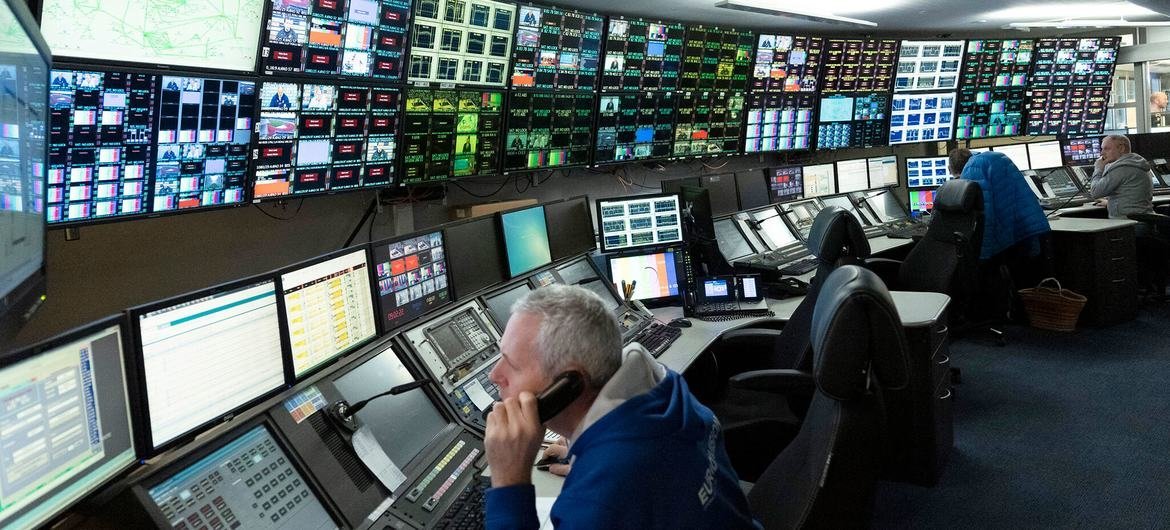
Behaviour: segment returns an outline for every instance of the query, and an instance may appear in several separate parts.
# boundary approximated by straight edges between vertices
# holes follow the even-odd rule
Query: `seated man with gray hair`
[[[1125,135],[1108,135],[1101,140],[1101,157],[1094,163],[1094,171],[1089,183],[1091,199],[1106,199],[1109,218],[1125,218],[1132,213],[1153,213],[1152,196],[1152,182],[1148,172],[1151,166],[1142,156],[1132,152],[1130,140]]]
[[[538,528],[531,472],[545,431],[538,418],[537,394],[565,372],[578,372],[584,387],[579,396],[546,423],[548,428],[569,440],[568,454],[572,466],[550,515],[557,527],[607,528],[757,528],[724,448],[721,429],[712,412],[694,398],[680,374],[666,369],[637,344],[623,350],[619,325],[614,315],[596,295],[581,287],[554,285],[535,290],[516,302],[500,343],[501,357],[489,376],[499,386],[501,399],[487,418],[485,442],[492,484],[486,495],[486,528]]]

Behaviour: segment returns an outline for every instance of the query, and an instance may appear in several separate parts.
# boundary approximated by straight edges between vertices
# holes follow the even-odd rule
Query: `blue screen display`
[[[547,228],[543,205],[522,210],[500,214],[510,277],[514,277],[552,262]]]

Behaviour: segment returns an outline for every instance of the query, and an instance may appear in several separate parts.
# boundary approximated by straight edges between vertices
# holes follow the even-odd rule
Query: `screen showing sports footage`
[[[257,129],[256,178],[252,186],[254,199],[260,199],[384,186],[393,182],[398,151],[396,136],[400,110],[400,94],[397,88],[374,88],[353,84],[298,83],[273,81],[262,83],[260,90],[260,117]]]
[[[712,89],[741,91],[747,89],[749,72],[751,68],[751,55],[754,44],[752,33],[728,28],[709,27],[698,25],[687,28],[684,44],[679,89]]]
[[[824,93],[830,93],[860,91],[889,91],[894,78],[895,66],[898,59],[898,47],[899,41],[890,39],[827,39],[824,54],[823,76],[820,91]]]
[[[261,69],[266,72],[293,72],[333,77],[338,75],[400,80],[404,61],[406,35],[410,20],[411,0],[271,0],[265,19],[261,50]]]
[[[502,122],[503,92],[495,90],[439,90],[416,88],[407,88],[404,117],[403,146],[404,162],[402,184],[412,184],[496,173],[498,169]]]
[[[894,93],[890,112],[889,145],[909,143],[950,140],[956,107],[956,92],[946,92],[944,93]]]
[[[681,23],[668,23],[610,16],[602,67],[601,90],[673,90],[678,86],[685,28]]]
[[[675,114],[676,118],[672,157],[697,157],[740,153],[740,141],[743,116],[744,97],[743,92],[720,90],[679,90],[677,94]]]
[[[1100,38],[1049,38],[1039,39],[1036,44],[1035,57],[1030,86],[1035,87],[1092,86],[1099,87],[1107,87],[1111,86],[1120,41],[1120,37],[1102,37]]]
[[[593,116],[595,109],[593,93],[573,92],[511,91],[506,125],[507,129],[504,148],[504,171],[515,171],[588,165],[593,136]]]
[[[955,138],[960,140],[1018,135],[1022,133],[1026,101],[1026,88],[965,88],[959,91],[955,123]]]
[[[517,8],[515,4],[483,0],[415,0],[408,73],[408,80],[413,81],[502,86],[506,84],[507,67],[513,42],[513,29]]]
[[[895,92],[956,89],[958,85],[961,63],[963,57],[964,41],[960,40],[942,41],[912,41],[906,40],[901,43],[894,87]]]
[[[671,153],[675,119],[675,97],[673,92],[659,92],[648,91],[634,94],[600,94],[597,124],[597,138],[594,159],[595,164],[669,157]]]
[[[887,116],[890,106],[890,95],[886,93],[856,93],[852,94],[838,94],[821,98],[818,125],[817,149],[833,149],[857,147],[868,147],[886,145],[888,126]]]
[[[158,212],[244,202],[256,95],[256,82],[192,77],[163,76],[159,101],[156,161],[151,211]]]
[[[925,187],[935,187],[940,186],[953,177],[949,174],[947,157],[923,157],[919,158],[906,158],[907,186],[912,188]]]
[[[601,15],[549,7],[529,6],[520,6],[518,24],[515,35],[511,79],[511,87],[518,88],[557,89],[566,90],[594,90],[597,84],[601,39],[605,21]]]
[[[45,198],[48,223],[74,222],[109,217],[149,213],[150,176],[153,170],[152,142],[157,121],[156,89],[159,77],[151,74],[73,70],[53,70],[50,79],[50,112],[49,151]]]
[[[751,93],[748,97],[747,123],[745,133],[745,152],[759,152],[811,149],[812,118],[816,109],[816,94],[808,93]]]
[[[780,35],[758,35],[751,84],[752,91],[781,92],[816,92],[821,68],[824,39],[819,37]]]
[[[1006,40],[974,40],[968,41],[962,68],[961,85],[966,88],[1027,87],[1035,45],[1033,40],[1004,39]]]
[[[1110,87],[1070,87],[1036,88],[1030,91],[1027,114],[1027,133],[1031,135],[1060,135],[1073,136],[1098,135],[1103,133],[1109,98]]]

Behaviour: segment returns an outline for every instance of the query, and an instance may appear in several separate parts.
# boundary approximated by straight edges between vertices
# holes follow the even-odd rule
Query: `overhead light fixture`
[[[1042,28],[1100,28],[1123,27],[1133,27],[1170,26],[1170,21],[1127,21],[1123,19],[1067,19],[1056,21],[1022,22],[1015,22],[1008,24],[1004,28],[1017,29]]]
[[[839,16],[811,10],[788,7],[766,7],[760,2],[748,0],[716,0],[715,7],[768,15],[786,17],[816,22],[861,27],[877,27],[876,22]]]

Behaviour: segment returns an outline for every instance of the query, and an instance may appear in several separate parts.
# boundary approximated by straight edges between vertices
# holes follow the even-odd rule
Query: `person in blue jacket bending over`
[[[561,528],[758,528],[727,456],[720,427],[711,411],[695,400],[681,376],[658,363],[638,344],[623,349],[618,322],[606,304],[596,295],[582,287],[554,285],[535,290],[517,302],[500,343],[502,355],[489,377],[499,386],[501,398],[487,418],[485,441],[492,486],[486,493],[485,528],[534,529],[539,526],[530,474],[545,431],[538,419],[536,395],[563,373],[576,370],[584,380],[584,390],[564,409],[546,422],[548,428],[566,438],[571,468],[551,512],[552,523]]]

